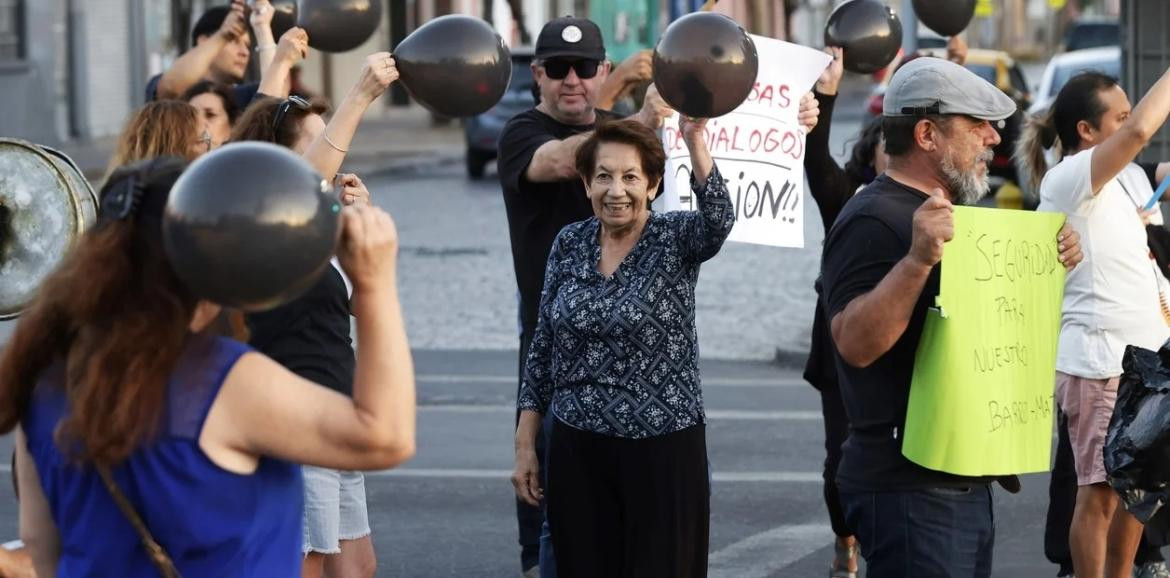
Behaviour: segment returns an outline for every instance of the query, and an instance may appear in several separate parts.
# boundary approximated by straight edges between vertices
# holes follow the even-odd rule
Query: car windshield
[[[994,85],[997,85],[996,71],[996,67],[992,65],[974,65],[968,64],[967,68],[981,78]]]
[[[1049,90],[1050,95],[1055,96],[1072,77],[1082,72],[1089,71],[1094,71],[1103,73],[1118,79],[1120,75],[1120,60],[1106,60],[1095,62],[1085,62],[1060,66],[1054,71],[1053,76],[1052,83]]]
[[[1069,34],[1066,50],[1071,51],[1091,48],[1120,45],[1120,27],[1115,24],[1083,24],[1075,27]]]
[[[512,75],[508,90],[511,92],[516,92],[524,94],[530,94],[534,81],[531,69],[528,62],[513,62],[512,71]]]
[[[948,42],[947,38],[927,36],[920,36],[918,39],[918,49],[946,49]]]

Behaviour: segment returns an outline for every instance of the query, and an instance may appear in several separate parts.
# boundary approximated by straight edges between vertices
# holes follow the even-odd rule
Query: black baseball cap
[[[605,60],[606,54],[601,31],[597,24],[588,19],[565,16],[550,21],[542,29],[538,37],[534,54],[535,58],[543,60],[561,57],[595,60],[600,61]]]

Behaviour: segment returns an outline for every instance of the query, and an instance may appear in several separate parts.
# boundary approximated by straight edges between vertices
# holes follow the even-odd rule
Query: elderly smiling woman
[[[705,121],[684,119],[679,124],[694,167],[691,185],[700,210],[652,214],[649,206],[665,173],[665,155],[655,132],[634,121],[616,121],[600,126],[580,148],[576,161],[596,216],[564,227],[555,241],[548,262],[538,324],[526,364],[518,406],[522,413],[516,436],[516,468],[512,481],[520,498],[535,505],[543,496],[534,446],[542,415],[551,411],[554,419],[548,451],[547,506],[559,577],[697,577],[706,575],[709,519],[709,488],[695,318],[695,290],[700,264],[717,254],[735,222],[728,192],[704,142]]]

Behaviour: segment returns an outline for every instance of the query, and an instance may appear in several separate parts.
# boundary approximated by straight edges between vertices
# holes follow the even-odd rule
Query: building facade
[[[1170,20],[1170,3],[1163,0],[1124,0],[1121,7],[1122,37],[1122,82],[1131,100],[1136,103],[1152,85],[1170,69],[1170,36],[1164,31]],[[1142,153],[1142,159],[1151,162],[1170,162],[1170,127],[1164,126]]]
[[[0,115],[0,134],[51,144],[80,139],[101,139],[117,134],[132,110],[141,104],[146,80],[167,68],[188,45],[191,22],[210,5],[223,4],[228,0],[0,0],[0,99],[9,104],[10,114]],[[612,60],[621,60],[638,50],[651,48],[672,19],[696,9],[704,0],[382,0],[383,16],[380,27],[363,46],[343,54],[312,53],[302,66],[304,84],[334,101],[341,99],[359,74],[364,57],[373,51],[389,50],[421,24],[444,14],[466,14],[488,20],[511,46],[532,42],[543,24],[554,17],[569,14],[592,17],[602,28]],[[971,46],[1000,48],[1021,56],[1047,56],[1058,44],[1065,26],[1083,12],[1107,15],[1149,13],[1125,21],[1129,72],[1138,82],[1153,69],[1165,58],[1167,36],[1141,30],[1166,23],[1167,0],[978,0],[979,11],[966,35]],[[732,17],[754,33],[818,46],[826,16],[841,0],[719,0],[714,9]],[[383,102],[388,106],[408,104],[406,93],[400,89]],[[911,3],[907,0],[886,0],[896,11]],[[375,107],[371,114],[384,114],[384,107]]]
[[[111,138],[119,132],[132,111],[143,104],[145,86],[150,77],[165,70],[190,45],[190,26],[208,6],[224,4],[227,0],[0,0],[0,101],[10,104],[9,114],[0,115],[0,136],[21,138],[53,146],[65,141]],[[365,45],[345,54],[327,55],[314,52],[302,66],[306,84],[327,96],[342,97],[357,78],[367,53],[390,49],[389,20],[386,16],[378,30]],[[383,15],[389,15],[388,0],[383,0]]]
[[[184,43],[175,36],[174,6],[182,4],[200,11],[205,3],[143,0],[0,0],[0,99],[13,107],[12,113],[0,116],[0,135],[21,138],[51,145],[70,140],[102,138],[117,134],[131,111],[142,103],[146,80],[169,65]]]

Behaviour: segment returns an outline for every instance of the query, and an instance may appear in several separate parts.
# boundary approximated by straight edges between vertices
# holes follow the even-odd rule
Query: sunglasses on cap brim
[[[557,80],[562,80],[567,77],[570,69],[575,70],[578,78],[585,79],[589,79],[595,77],[601,64],[601,61],[585,59],[579,60],[555,59],[544,61],[543,65],[546,74],[550,79]]]

